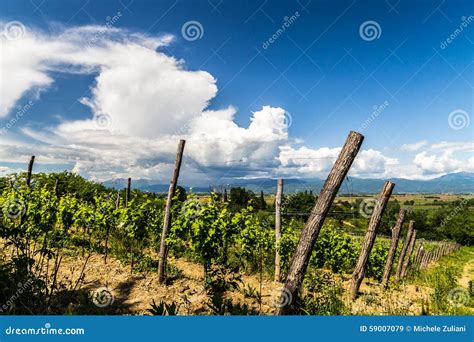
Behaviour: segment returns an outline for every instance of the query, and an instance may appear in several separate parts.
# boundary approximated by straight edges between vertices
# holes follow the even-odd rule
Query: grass
[[[430,297],[428,313],[433,314],[464,315],[473,315],[474,311],[474,299],[470,293],[468,287],[469,282],[465,280],[474,279],[474,267],[466,268],[467,262],[471,263],[474,258],[474,246],[464,246],[457,251],[440,259],[438,263],[418,273],[411,276],[409,280],[412,283],[431,288],[432,290]]]

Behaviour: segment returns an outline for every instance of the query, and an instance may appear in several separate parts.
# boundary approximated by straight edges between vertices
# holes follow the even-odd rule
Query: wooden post
[[[116,209],[119,209],[120,205],[120,192],[118,189],[117,193],[116,202]]]
[[[54,192],[57,197],[59,196],[59,179],[56,179],[55,182],[54,188]]]
[[[395,184],[391,182],[387,181],[384,185],[374,208],[369,224],[367,232],[364,239],[358,261],[354,270],[352,280],[350,293],[353,300],[357,298],[360,286],[364,278],[367,264],[371,250],[375,242],[377,231],[381,221],[384,210],[387,205]]]
[[[159,256],[158,277],[158,281],[160,284],[164,283],[166,276],[166,264],[168,251],[168,247],[166,243],[167,234],[171,226],[171,212],[172,200],[174,196],[176,190],[182,159],[185,144],[185,140],[180,140],[178,147],[176,159],[174,168],[170,183],[167,199],[164,216],[163,229],[161,237]]]
[[[412,235],[411,239],[407,252],[406,258],[403,265],[402,270],[401,277],[403,278],[406,276],[411,257],[412,254],[414,249],[416,238],[417,230],[414,230]]]
[[[403,265],[405,256],[409,245],[410,243],[413,230],[414,221],[412,219],[409,223],[409,225],[406,238],[403,245],[402,250],[401,250],[397,266],[396,274],[396,278],[399,279],[401,275]]]
[[[35,160],[35,156],[33,155],[30,160],[28,166],[26,182],[27,187],[28,186],[30,186],[31,179],[32,175],[33,165]]]
[[[224,203],[228,202],[228,198],[227,191],[228,190],[224,189],[223,201]]]
[[[297,298],[298,291],[302,283],[313,248],[330,207],[360,148],[364,138],[360,133],[351,131],[338,157],[329,174],[312,211],[310,216],[301,233],[299,241],[295,251],[293,254],[291,264],[276,312],[277,316],[291,313],[294,308],[294,304]]]
[[[422,243],[419,243],[415,251],[413,262],[414,266],[415,264],[416,269],[419,269],[419,264],[420,258],[422,251],[423,248]]]
[[[389,280],[398,245],[399,238],[403,223],[406,213],[406,209],[400,208],[398,217],[397,221],[395,225],[392,229],[392,233],[391,244],[389,250],[385,267],[382,279],[382,286],[386,288],[388,285]]]
[[[130,200],[131,184],[131,179],[130,177],[128,178],[127,187],[125,201],[125,207],[128,207],[128,204]]]
[[[424,254],[423,246],[421,246],[418,258],[417,257],[416,266],[417,270],[419,270],[421,269],[424,256],[425,252]]]
[[[283,189],[283,179],[279,178],[277,181],[277,189],[275,203],[275,262],[275,268],[274,281],[280,282],[281,274],[281,265],[279,249],[281,236],[281,209]]]

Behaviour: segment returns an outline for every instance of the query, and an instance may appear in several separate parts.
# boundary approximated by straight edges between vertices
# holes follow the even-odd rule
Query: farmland
[[[272,194],[256,194],[241,188],[196,195],[177,186],[169,202],[164,194],[148,193],[133,189],[131,179],[119,192],[71,173],[31,173],[31,162],[29,172],[2,178],[0,203],[2,207],[0,281],[3,285],[0,294],[2,314],[96,314],[211,315],[273,315],[285,304],[284,282],[290,270],[293,255],[318,196],[309,192],[282,194],[279,200]],[[381,216],[373,246],[368,252],[360,286],[354,294],[352,274],[364,251],[367,227],[373,223],[375,196],[337,196],[331,206],[309,258],[307,271],[297,298],[292,302],[294,315],[386,314],[409,315],[432,314],[472,314],[474,265],[473,197],[464,195],[395,195],[388,199]],[[404,216],[400,224],[400,243],[396,244],[386,286],[382,286],[393,233],[402,212]],[[164,277],[159,272],[167,203],[169,203],[169,230],[164,241],[167,247]],[[275,227],[279,219],[280,235],[276,241]],[[416,237],[409,235],[412,228],[419,233]],[[275,263],[279,264],[280,276],[276,275]]]

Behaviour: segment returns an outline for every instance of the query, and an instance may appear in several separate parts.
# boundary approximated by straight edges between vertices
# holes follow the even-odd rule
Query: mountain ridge
[[[447,174],[430,180],[413,180],[402,178],[381,179],[369,178],[346,177],[346,178],[340,189],[339,193],[351,193],[355,194],[378,193],[386,179],[395,183],[394,193],[423,193],[427,194],[454,193],[474,193],[474,173],[464,172]],[[276,179],[268,178],[258,178],[254,179],[240,179],[234,180],[225,185],[227,188],[234,187],[242,187],[255,192],[274,193],[276,190]],[[300,191],[311,190],[316,193],[321,190],[325,180],[316,178],[290,178],[285,180],[285,193],[291,193]],[[138,179],[132,181],[132,186],[143,191],[158,192],[167,192],[170,184],[163,184],[152,180]],[[127,181],[126,179],[115,179],[106,181],[102,184],[106,186],[118,189],[125,188]],[[199,193],[209,192],[213,185],[202,184],[192,187],[180,184],[188,190],[192,188],[192,192]]]

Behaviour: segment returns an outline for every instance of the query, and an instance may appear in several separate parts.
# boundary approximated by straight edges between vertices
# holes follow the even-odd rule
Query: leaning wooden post
[[[406,253],[407,253],[408,247],[410,243],[413,232],[414,221],[412,219],[409,223],[409,225],[406,238],[403,245],[399,258],[397,266],[396,274],[396,278],[399,279],[400,278]]]
[[[387,205],[395,184],[391,182],[387,181],[384,185],[374,208],[369,224],[367,232],[364,239],[358,261],[355,267],[353,274],[350,293],[353,300],[357,298],[360,286],[364,278],[368,259],[376,238],[377,231],[380,225],[383,213]]]
[[[397,221],[395,225],[392,229],[392,233],[391,244],[389,250],[385,267],[382,279],[382,286],[386,288],[388,284],[394,261],[398,244],[400,234],[403,224],[404,219],[406,214],[406,209],[400,208],[398,217]]]
[[[131,184],[131,179],[130,177],[128,178],[127,187],[125,201],[125,207],[128,207],[129,199],[130,201]]]
[[[410,243],[408,247],[407,254],[404,262],[402,268],[401,277],[403,278],[406,276],[411,257],[412,254],[414,249],[416,238],[417,230],[413,230],[413,232]]]
[[[279,247],[280,247],[281,231],[281,209],[283,189],[283,179],[279,178],[277,181],[277,189],[275,203],[275,268],[274,281],[280,282],[281,265]]]
[[[180,140],[178,147],[176,159],[174,168],[170,183],[167,199],[164,216],[163,227],[161,238],[159,258],[158,275],[158,281],[161,285],[165,281],[166,275],[166,264],[168,251],[168,247],[166,243],[167,234],[171,226],[171,212],[172,200],[174,196],[176,190],[182,159],[185,144],[185,140]]]
[[[299,241],[295,251],[292,257],[291,265],[280,298],[276,312],[277,315],[289,314],[293,311],[298,292],[303,280],[311,254],[313,248],[330,207],[360,148],[364,138],[360,133],[351,131],[338,157],[329,174],[308,220],[304,228],[301,233]]]
[[[26,185],[29,186],[30,186],[31,179],[32,175],[33,165],[35,160],[35,156],[33,155],[30,160],[28,166],[27,172]]]

